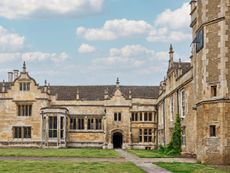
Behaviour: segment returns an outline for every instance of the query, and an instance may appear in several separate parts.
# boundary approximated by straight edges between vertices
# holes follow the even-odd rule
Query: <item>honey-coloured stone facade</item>
[[[29,74],[26,69],[26,65],[24,63],[23,71],[16,75],[12,81],[0,83],[0,142],[0,147],[80,147],[115,148],[156,148],[157,115],[156,108],[156,103],[159,90],[159,86],[120,86],[119,81],[115,85],[111,86],[49,86],[46,81],[44,86],[39,86],[33,78]],[[142,118],[137,121],[131,118],[134,112],[144,113]]]
[[[170,44],[168,69],[166,76],[159,86],[121,86],[118,79],[115,85],[93,86],[51,86],[46,81],[44,86],[39,86],[36,81],[29,74],[24,63],[22,72],[15,71],[9,73],[9,82],[0,82],[0,147],[95,147],[107,149],[116,148],[123,148],[154,149],[170,143],[177,114],[181,117],[182,140],[182,153],[196,156],[199,162],[211,164],[230,164],[230,44],[230,0],[191,0],[191,24],[193,40],[191,62],[174,61],[174,48]]]

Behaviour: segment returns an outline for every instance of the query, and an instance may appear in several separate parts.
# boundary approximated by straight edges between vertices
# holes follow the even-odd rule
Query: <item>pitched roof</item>
[[[172,71],[177,70],[179,69],[179,65],[181,65],[182,71],[182,75],[183,75],[189,71],[191,67],[191,63],[189,62],[173,62],[173,66],[172,67],[168,69],[168,73]]]
[[[57,100],[76,100],[77,91],[79,91],[79,94],[80,100],[104,100],[104,94],[105,90],[109,90],[108,91],[109,98],[113,96],[116,89],[116,85],[111,85],[93,86],[87,85],[89,86],[50,86],[51,94],[52,95],[56,95],[58,96]],[[159,93],[159,86],[120,86],[123,95],[127,100],[129,97],[129,92],[130,90],[133,98],[156,99],[158,97]],[[5,85],[6,89],[10,89],[11,85],[11,83],[9,82],[5,82]],[[3,84],[4,83],[0,82],[0,92],[1,92]],[[39,86],[40,90],[41,89],[45,86]]]
[[[109,90],[108,91],[109,98],[113,96],[116,89],[116,85],[106,85],[102,86],[52,86],[50,87],[52,96],[57,94],[58,98],[58,100],[76,100],[77,91],[78,93],[79,91],[79,96],[80,100],[104,100],[104,94],[105,90]],[[158,97],[159,93],[159,86],[120,86],[120,88],[124,97],[128,99],[130,90],[132,93],[132,97],[135,98],[155,99]]]
[[[10,89],[11,85],[11,83],[9,82],[5,82],[5,85],[6,89]],[[4,82],[0,82],[0,93],[2,91],[3,83]]]
[[[180,62],[174,62],[174,66],[175,64],[176,68],[179,68],[179,64],[181,64],[182,71],[182,75],[183,74],[187,73],[190,69],[191,67],[191,63],[189,62],[184,62],[178,63]]]

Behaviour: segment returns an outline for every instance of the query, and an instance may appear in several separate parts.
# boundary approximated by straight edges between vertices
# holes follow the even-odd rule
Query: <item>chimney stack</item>
[[[132,99],[132,92],[133,91],[129,90],[129,99]]]
[[[49,94],[51,94],[51,90],[50,83],[48,83],[47,92]]]
[[[182,64],[181,59],[179,59],[178,72],[178,77],[182,75]]]
[[[5,93],[6,92],[5,81],[3,79],[2,89],[2,93]]]
[[[14,81],[17,77],[18,79],[19,74],[19,70],[14,70],[13,73],[14,74],[13,79]]]
[[[104,91],[104,99],[107,100],[109,96],[108,93],[108,89],[107,87]]]
[[[44,92],[46,93],[48,91],[47,80],[45,80],[44,85]]]
[[[13,72],[8,72],[8,82],[13,82]]]
[[[77,89],[76,100],[80,100],[79,91],[79,89]]]

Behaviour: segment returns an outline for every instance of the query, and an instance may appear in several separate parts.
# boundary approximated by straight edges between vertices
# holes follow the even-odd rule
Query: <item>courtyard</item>
[[[219,173],[225,173],[230,172],[230,167],[226,166],[225,167],[204,165],[196,163],[196,160],[192,158],[186,158],[173,156],[173,157],[162,155],[159,151],[149,150],[113,150],[91,149],[81,148],[83,149],[43,149],[21,148],[16,148],[6,149],[0,148],[0,173],[41,173],[39,172],[47,173],[99,173],[97,172],[111,173],[115,172],[120,173],[143,173],[147,172],[162,173],[167,173],[171,172],[176,173],[210,173],[214,172]]]

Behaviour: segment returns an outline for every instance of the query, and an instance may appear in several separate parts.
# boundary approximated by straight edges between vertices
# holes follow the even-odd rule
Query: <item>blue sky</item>
[[[175,1],[169,0],[158,1],[150,0],[68,0],[51,0],[47,1],[43,0],[38,1],[30,0],[17,0],[13,1],[3,0],[0,3],[0,79],[7,79],[7,72],[17,68],[21,70],[22,62],[26,61],[30,74],[42,85],[46,78],[53,85],[67,85],[114,84],[118,76],[122,85],[158,85],[163,78],[167,70],[169,44],[172,43],[175,50],[175,60],[181,59],[189,62],[191,37],[189,25],[190,20],[189,15],[189,5],[187,0],[179,0]]]

